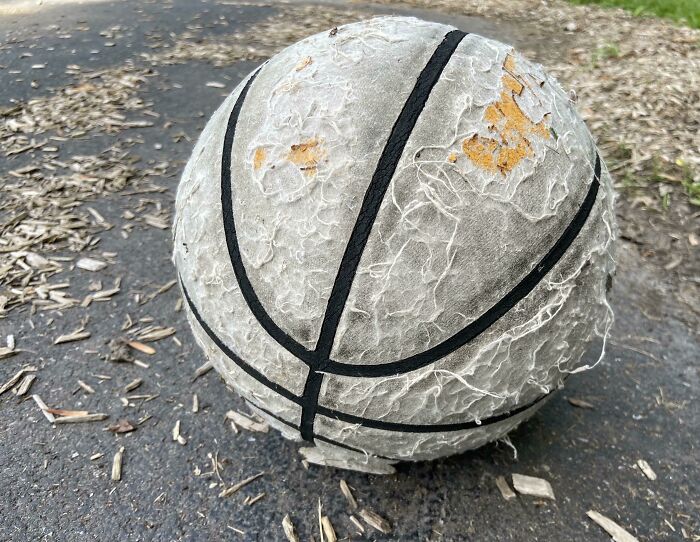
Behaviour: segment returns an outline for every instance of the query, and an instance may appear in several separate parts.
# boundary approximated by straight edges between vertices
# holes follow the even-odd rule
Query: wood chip
[[[554,500],[555,498],[551,485],[548,481],[540,478],[525,475],[515,474],[515,472],[512,476],[513,485],[516,491],[521,494],[535,496]]]
[[[249,431],[267,433],[269,430],[269,424],[257,422],[246,416],[236,411],[228,411],[226,414],[226,418],[230,419],[238,426]]]
[[[658,478],[656,474],[647,461],[643,459],[638,459],[637,464],[640,469],[649,480],[654,481]]]
[[[196,414],[199,410],[199,402],[197,394],[193,394],[192,405],[191,411]]]
[[[340,489],[352,509],[355,509],[359,506],[351,491],[350,487],[344,479],[340,479]]]
[[[362,520],[363,520],[369,525],[382,533],[387,534],[391,531],[391,525],[388,521],[377,514],[367,509],[363,508],[358,513]]]
[[[206,362],[195,370],[193,381],[199,378],[209,372],[213,367],[213,366],[210,362]]]
[[[48,407],[38,395],[34,394],[33,393],[32,398],[39,407],[44,415],[50,423],[55,423],[55,418],[53,414],[49,412]]]
[[[0,388],[0,395],[1,395],[15,386],[26,373],[33,372],[37,371],[36,367],[30,366],[21,369],[16,373],[4,384]]]
[[[350,515],[349,518],[352,523],[356,526],[359,532],[359,534],[364,534],[365,530],[364,526],[354,515]]]
[[[329,517],[324,515],[321,520],[322,529],[326,539],[329,542],[337,542],[337,537],[334,529]]]
[[[616,523],[605,516],[595,511],[591,510],[587,512],[587,516],[609,534],[614,542],[638,542],[638,539],[632,535]]]
[[[165,327],[150,327],[149,329],[141,331],[138,335],[138,337],[141,341],[150,342],[161,340],[168,337],[172,335],[176,332],[175,328],[171,327],[163,328]]]
[[[88,458],[92,461],[99,459],[104,456],[104,454],[100,452],[94,454]]]
[[[172,431],[172,439],[182,445],[185,445],[187,442],[185,438],[180,434],[180,427],[181,423],[180,420],[177,420],[174,427]]]
[[[65,343],[83,340],[88,338],[91,336],[90,332],[84,330],[84,328],[81,328],[73,332],[65,335],[62,335],[55,339],[54,343],[55,345]]]
[[[25,375],[21,382],[13,389],[13,393],[18,396],[22,396],[26,394],[29,390],[31,386],[36,378],[36,374],[29,374]]]
[[[90,422],[101,421],[107,419],[109,415],[102,413],[92,413],[94,414],[89,414],[69,416],[61,416],[56,418],[54,423],[58,424],[77,423]]]
[[[83,381],[82,380],[78,380],[78,384],[86,393],[90,394],[94,394],[95,392],[94,388],[93,388]]]
[[[126,340],[126,344],[132,348],[138,351],[148,355],[153,355],[157,352],[154,348],[141,342],[134,340]]]
[[[300,542],[300,540],[297,533],[289,514],[286,514],[283,519],[282,524],[284,533],[287,538],[288,542]]]
[[[112,481],[120,481],[122,473],[122,460],[125,449],[122,445],[116,453],[115,453],[112,466],[111,477]]]
[[[250,498],[246,504],[249,506],[255,505],[254,504],[259,501],[266,496],[266,492],[263,492],[254,497]]]
[[[132,391],[137,388],[143,383],[143,379],[139,378],[136,378],[130,382],[124,387],[124,391],[128,393],[128,392]]]
[[[0,347],[0,360],[8,358],[13,356],[17,354],[17,352],[14,348],[4,347]]]
[[[516,498],[516,494],[510,487],[504,476],[498,476],[495,481],[496,485],[500,492],[503,498],[507,501],[511,500]]]
[[[86,410],[74,410],[55,408],[47,408],[47,411],[54,415],[63,416],[77,416],[86,415],[90,412]]]
[[[264,475],[264,472],[260,472],[233,485],[227,488],[220,492],[219,497],[227,497],[235,493],[247,485]]]
[[[568,402],[573,406],[584,409],[594,409],[594,405],[584,400],[575,398],[567,398]]]
[[[105,262],[91,258],[80,258],[76,263],[76,267],[85,270],[93,272],[97,272],[103,270],[108,265]]]

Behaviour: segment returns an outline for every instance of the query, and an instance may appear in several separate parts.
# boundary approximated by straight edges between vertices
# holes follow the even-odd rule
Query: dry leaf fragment
[[[367,523],[367,524],[385,534],[388,534],[391,530],[391,524],[385,519],[374,512],[364,508],[359,511],[358,515]]]
[[[542,498],[546,498],[554,500],[555,498],[551,485],[548,481],[540,478],[525,475],[515,474],[515,472],[512,476],[513,485],[516,491],[522,494],[534,496]]]
[[[511,489],[504,476],[498,476],[495,481],[496,485],[500,492],[503,498],[507,501],[514,499],[516,496],[515,492]]]
[[[605,516],[595,511],[591,510],[587,512],[587,516],[609,534],[612,538],[614,542],[638,542],[638,539],[632,535],[616,523]]]
[[[228,411],[226,414],[226,418],[231,420],[238,426],[249,431],[267,433],[269,430],[269,424],[257,422],[242,414],[235,411]]]
[[[282,522],[283,530],[287,538],[288,542],[300,542],[300,541],[295,528],[289,514],[286,514]]]
[[[102,270],[107,267],[107,263],[100,260],[85,257],[80,259],[76,262],[76,267],[85,270],[93,272],[97,272]]]
[[[114,456],[111,474],[111,479],[114,481],[120,481],[122,472],[122,460],[125,449],[122,445],[119,449]]]
[[[233,485],[227,488],[220,492],[219,497],[227,497],[235,493],[247,485],[264,475],[264,472],[260,472]]]
[[[138,351],[148,355],[154,355],[157,351],[152,347],[150,346],[135,340],[126,340],[126,344],[132,348]]]
[[[114,362],[119,362],[134,363],[134,358],[128,344],[124,339],[114,339],[109,342],[110,352],[108,356],[108,360]]]
[[[356,509],[358,506],[357,502],[349,486],[345,480],[341,478],[340,483],[340,488],[342,493],[348,502],[352,509]]]
[[[643,459],[638,459],[637,464],[640,469],[649,480],[654,481],[658,478],[656,474],[647,461]]]
[[[321,520],[322,529],[327,541],[330,542],[337,542],[337,537],[332,524],[329,517],[324,515]]]
[[[109,425],[107,429],[109,431],[117,434],[126,433],[133,431],[136,429],[128,420],[122,419],[115,424]]]

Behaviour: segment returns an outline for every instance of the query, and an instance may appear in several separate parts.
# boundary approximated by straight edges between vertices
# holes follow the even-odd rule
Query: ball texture
[[[194,335],[219,373],[259,414],[288,438],[310,443],[300,451],[312,462],[375,472],[391,472],[396,461],[430,459],[471,449],[503,436],[535,412],[570,373],[583,369],[580,361],[592,337],[605,338],[613,317],[605,293],[613,268],[612,245],[615,230],[611,181],[589,131],[556,81],[507,45],[440,24],[399,17],[382,17],[321,33],[285,49],[246,77],[209,120],[185,169],[177,195],[174,234],[174,258]]]

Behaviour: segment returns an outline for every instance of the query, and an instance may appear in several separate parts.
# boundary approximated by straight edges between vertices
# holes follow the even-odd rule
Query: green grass
[[[694,28],[700,28],[700,0],[568,0],[576,4],[595,4],[608,7],[621,7],[633,12],[636,15],[653,15],[673,19],[684,23]]]

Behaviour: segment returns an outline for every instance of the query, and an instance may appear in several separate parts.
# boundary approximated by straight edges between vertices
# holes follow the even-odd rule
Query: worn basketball
[[[375,472],[391,472],[396,461],[430,459],[462,452],[502,437],[536,412],[571,373],[590,367],[602,356],[599,340],[585,357],[591,338],[605,338],[613,317],[605,295],[613,268],[612,245],[615,230],[611,181],[588,130],[558,82],[507,45],[440,24],[402,17],[384,17],[340,27],[308,38],[280,52],[246,77],[209,120],[184,171],[177,195],[173,256],[194,335],[218,372],[260,417],[291,439],[308,443],[301,451],[310,462]]]

